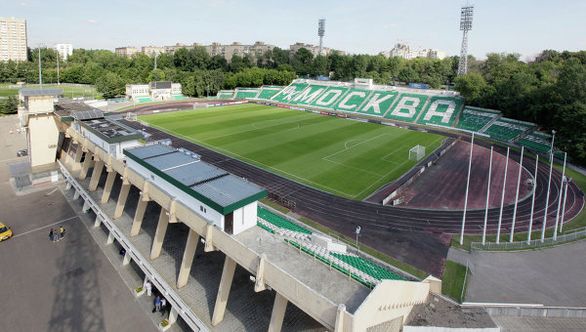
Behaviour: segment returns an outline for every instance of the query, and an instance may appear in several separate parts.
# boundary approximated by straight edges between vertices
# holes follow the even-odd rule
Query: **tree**
[[[485,93],[487,88],[487,84],[485,80],[480,73],[471,72],[465,75],[459,76],[455,79],[455,87],[466,100],[470,103],[474,103]]]
[[[125,82],[121,79],[119,75],[111,72],[109,72],[104,75],[98,78],[96,82],[96,90],[102,94],[104,98],[112,98],[124,94]]]
[[[0,100],[0,113],[5,114],[13,114],[17,113],[18,107],[18,100],[16,96],[10,96],[4,100]]]

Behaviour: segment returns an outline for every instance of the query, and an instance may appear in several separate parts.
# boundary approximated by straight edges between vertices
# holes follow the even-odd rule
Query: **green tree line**
[[[119,56],[110,51],[76,49],[66,63],[60,63],[60,82],[92,84],[107,98],[124,94],[124,85],[132,83],[143,83],[155,80],[169,80],[181,83],[185,95],[198,97],[217,94],[218,90],[239,87],[257,87],[264,84],[277,85],[288,85],[295,77],[307,77],[326,76],[333,80],[350,81],[356,77],[371,78],[378,84],[396,84],[414,82],[429,84],[433,88],[455,87],[466,99],[466,104],[500,110],[508,117],[537,123],[545,130],[556,129],[556,146],[569,152],[576,161],[586,165],[586,56],[586,52],[568,52],[544,51],[531,61],[523,62],[517,54],[488,54],[484,61],[469,57],[470,70],[466,76],[456,77],[458,57],[449,57],[441,60],[422,58],[407,60],[400,58],[387,58],[381,55],[345,55],[334,52],[326,56],[315,56],[304,47],[295,52],[278,48],[256,56],[234,55],[229,63],[220,55],[210,56],[202,46],[191,49],[180,49],[172,54],[162,54],[155,59],[143,54],[137,54],[130,58]],[[38,81],[38,57],[40,52],[43,65],[43,81],[49,83],[57,82],[57,53],[51,49],[34,49],[30,51],[28,62],[0,62],[0,82],[13,82],[22,81],[33,83]]]

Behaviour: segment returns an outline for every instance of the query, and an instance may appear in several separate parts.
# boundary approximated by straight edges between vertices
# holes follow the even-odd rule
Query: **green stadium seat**
[[[264,208],[259,206],[257,211],[258,217],[280,228],[286,229],[288,230],[305,234],[311,234],[311,231],[296,224]]]
[[[452,127],[455,121],[459,116],[463,106],[463,98],[451,96],[432,96],[423,114],[417,122],[420,124],[432,124],[441,126]]]
[[[398,98],[396,103],[389,112],[386,113],[384,117],[388,119],[407,122],[414,122],[418,118],[420,113],[426,102],[428,97],[425,95],[421,95],[409,93],[402,93]]]
[[[258,94],[260,93],[260,89],[258,88],[237,88],[235,91],[234,98],[237,99],[252,99],[257,98]]]
[[[508,142],[518,137],[526,131],[532,128],[534,126],[528,123],[505,118],[501,118],[490,125],[485,131],[486,134],[490,135],[491,138],[502,141]]]
[[[258,96],[257,95],[257,99],[265,100],[269,100],[283,89],[283,87],[277,86],[263,86]]]
[[[391,280],[404,280],[401,276],[386,269],[372,262],[361,257],[336,253],[332,252],[331,255],[336,258],[348,264],[378,280],[390,279]]]
[[[535,131],[518,140],[518,143],[526,147],[527,148],[539,153],[549,153],[551,148],[551,135]]]

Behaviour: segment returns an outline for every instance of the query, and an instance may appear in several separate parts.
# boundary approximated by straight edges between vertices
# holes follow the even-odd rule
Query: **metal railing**
[[[88,208],[92,210],[113,236],[137,264],[157,289],[161,290],[171,305],[183,319],[187,324],[191,328],[195,331],[208,331],[206,325],[195,315],[191,309],[179,296],[173,289],[153,267],[149,262],[132,244],[119,228],[115,224],[109,216],[103,212],[99,206],[89,194],[73,176],[69,172],[61,162],[57,161],[60,167],[60,170],[66,180],[79,194],[83,199]]]
[[[585,238],[586,238],[586,227],[582,227],[574,230],[570,233],[558,235],[556,240],[552,237],[543,239],[545,240],[535,239],[528,242],[526,241],[517,241],[509,242],[507,241],[499,243],[492,242],[488,242],[483,245],[481,242],[472,242],[470,248],[473,251],[496,251],[519,250],[538,249],[536,248],[548,247]]]

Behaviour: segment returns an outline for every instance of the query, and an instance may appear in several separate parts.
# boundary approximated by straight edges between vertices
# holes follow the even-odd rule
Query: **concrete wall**
[[[30,96],[25,98],[26,102],[25,102],[27,110],[28,110],[29,114],[42,113],[48,113],[54,111],[54,102],[55,98],[52,96]]]
[[[405,281],[389,280],[385,280],[379,284],[375,288],[367,297],[354,314],[353,327],[353,331],[364,331],[369,327],[373,326],[401,317],[406,318],[411,311],[414,305],[425,303],[429,295],[430,287],[428,283]]]
[[[39,166],[54,163],[56,158],[57,146],[59,138],[59,131],[53,116],[50,114],[45,115],[29,116],[28,124],[29,146],[29,152],[31,163],[31,167]]]

